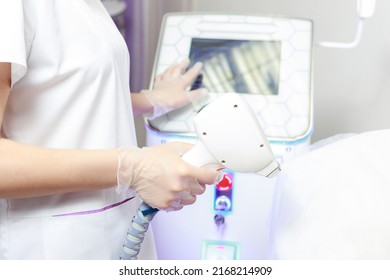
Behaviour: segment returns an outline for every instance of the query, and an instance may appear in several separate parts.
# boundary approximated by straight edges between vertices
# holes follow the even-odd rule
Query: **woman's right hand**
[[[181,156],[190,149],[194,145],[181,142],[173,142],[171,143],[151,147],[137,148],[121,149],[119,153],[118,182],[119,187],[129,187],[137,192],[143,201],[155,208],[178,210],[184,206],[195,203],[196,195],[204,193],[206,184],[214,184],[217,179],[220,175],[218,171],[193,166],[181,159]]]

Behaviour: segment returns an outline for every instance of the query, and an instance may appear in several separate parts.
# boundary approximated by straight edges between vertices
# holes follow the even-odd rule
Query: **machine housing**
[[[309,145],[312,131],[312,63],[313,25],[310,20],[261,15],[227,14],[172,13],[164,16],[152,77],[160,73],[175,62],[189,57],[193,63],[201,60],[204,64],[202,74],[191,87],[203,86],[208,88],[209,94],[206,99],[197,100],[187,106],[169,113],[153,120],[146,120],[146,144],[150,146],[174,141],[197,142],[193,119],[199,110],[217,98],[229,92],[239,93],[246,100],[262,127],[274,154],[280,164],[306,151]],[[268,221],[275,180],[254,174],[233,172],[226,169],[226,186],[209,186],[204,194],[198,198],[196,203],[177,212],[159,213],[152,222],[159,259],[263,259],[267,258],[268,230]],[[231,138],[235,137],[235,132],[231,131]],[[154,79],[149,86],[153,88]]]

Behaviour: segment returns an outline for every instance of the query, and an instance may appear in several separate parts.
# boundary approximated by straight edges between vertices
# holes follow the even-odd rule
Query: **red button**
[[[232,179],[232,175],[228,174],[225,173],[222,180],[216,184],[216,188],[221,191],[227,191],[233,188],[232,184],[233,180]]]

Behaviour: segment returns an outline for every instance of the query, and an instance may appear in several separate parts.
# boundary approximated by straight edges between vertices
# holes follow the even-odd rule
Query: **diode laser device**
[[[255,115],[247,103],[240,95],[234,93],[230,93],[218,98],[200,111],[193,119],[194,125],[198,140],[194,147],[182,156],[185,161],[196,166],[213,166],[217,169],[223,168],[227,168],[233,171],[249,173],[257,173],[266,177],[273,177],[279,172],[279,164],[275,158],[265,135]],[[129,228],[122,252],[121,259],[136,259],[145,233],[148,228],[149,223],[154,216],[157,210],[143,203],[138,211]],[[226,201],[221,200],[220,207],[226,207]]]
[[[152,120],[146,120],[146,145],[151,146],[172,141],[184,141],[195,143],[205,136],[197,131],[193,121],[200,109],[223,96],[235,93],[245,100],[263,129],[275,158],[281,164],[303,153],[309,148],[312,131],[312,63],[313,25],[311,20],[251,14],[189,13],[172,13],[164,16],[152,77],[158,75],[175,62],[188,58],[194,63],[203,61],[202,73],[191,87],[205,87],[210,92],[206,98],[195,100],[189,105]],[[224,179],[214,186],[207,188],[205,193],[198,198],[195,204],[174,212],[162,212],[153,219],[152,226],[159,259],[266,259],[269,236],[268,221],[275,183],[275,179],[233,169],[237,166],[227,167],[224,171]],[[239,136],[239,132],[234,128],[239,120],[228,119],[222,123],[225,130],[224,141],[218,144],[222,147],[231,141],[236,141],[242,145],[247,145]],[[241,154],[240,166],[245,166],[248,154]],[[153,88],[154,78],[149,87]],[[248,125],[241,122],[241,126]]]

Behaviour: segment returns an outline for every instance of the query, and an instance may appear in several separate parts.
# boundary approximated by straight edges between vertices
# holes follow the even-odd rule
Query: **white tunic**
[[[99,149],[137,145],[129,90],[129,60],[127,47],[120,33],[99,0],[0,0],[0,62],[12,62],[12,89],[7,105],[3,123],[3,131],[7,138],[20,142],[54,148],[79,149]],[[0,259],[118,259],[129,223],[140,203],[138,198],[131,199],[130,194],[118,194],[114,188],[101,191],[85,192],[24,199],[0,200]],[[140,258],[155,258],[154,245],[150,231],[143,244]]]

